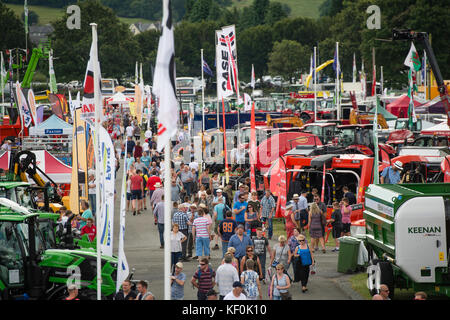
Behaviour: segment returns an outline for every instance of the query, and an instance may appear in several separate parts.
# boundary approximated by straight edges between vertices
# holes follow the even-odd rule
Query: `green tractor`
[[[60,215],[52,212],[50,208],[50,201],[53,197],[50,193],[51,189],[46,187],[32,186],[28,182],[12,181],[0,181],[0,198],[10,199],[12,202],[24,207],[31,212],[39,213],[39,225],[44,237],[51,237],[55,234],[51,247],[52,248],[72,249],[79,248],[89,248],[96,249],[96,240],[90,242],[87,235],[80,236],[71,229],[70,220],[64,224],[58,222]],[[10,209],[12,205],[6,204],[2,205],[0,202],[0,215],[4,212],[20,214],[20,213]],[[54,229],[56,232],[49,232],[50,229]],[[41,202],[37,201],[40,197]]]
[[[80,299],[92,300],[96,299],[97,285],[97,274],[96,270],[97,262],[96,252],[92,249],[81,249],[71,250],[54,248],[56,237],[54,233],[54,228],[48,228],[41,220],[40,213],[32,213],[22,206],[21,213],[11,211],[9,215],[3,207],[0,217],[0,300],[38,299],[49,300],[59,300],[67,295],[67,286],[71,284],[78,285]],[[117,257],[101,256],[102,299],[111,299],[115,293],[117,273]]]

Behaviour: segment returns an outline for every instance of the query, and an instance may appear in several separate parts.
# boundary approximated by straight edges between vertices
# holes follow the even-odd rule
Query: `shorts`
[[[135,200],[135,199],[140,200],[142,199],[142,194],[141,190],[132,190],[132,199]]]
[[[334,239],[336,239],[340,237],[341,237],[342,227],[340,226],[334,227],[333,225],[332,234]]]
[[[343,223],[342,226],[342,232],[347,233],[351,232],[350,231],[351,223]]]
[[[127,200],[132,200],[132,193],[128,193],[128,191],[126,195]]]

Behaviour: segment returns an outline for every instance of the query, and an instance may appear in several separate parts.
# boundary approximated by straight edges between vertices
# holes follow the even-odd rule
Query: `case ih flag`
[[[153,92],[158,99],[159,104],[158,117],[158,130],[157,149],[160,153],[164,147],[170,142],[170,138],[176,133],[178,120],[178,109],[175,82],[175,70],[174,37],[170,4],[170,0],[164,0],[163,5],[162,34],[159,41],[154,78],[154,85]]]
[[[218,99],[224,98],[232,95],[234,92],[233,87],[236,91],[237,96],[238,94],[238,73],[236,55],[236,44],[235,27],[234,26],[223,27],[222,30],[216,31],[217,40],[216,53],[217,82],[218,86]]]

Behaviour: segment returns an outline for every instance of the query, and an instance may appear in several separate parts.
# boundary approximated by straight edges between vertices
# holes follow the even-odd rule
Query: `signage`
[[[373,200],[368,198],[366,198],[365,201],[365,207],[368,208],[372,209],[379,212],[383,213],[391,217],[394,217],[394,210],[393,208],[389,206]]]
[[[45,128],[44,133],[50,135],[54,135],[63,134],[63,129],[46,129]]]

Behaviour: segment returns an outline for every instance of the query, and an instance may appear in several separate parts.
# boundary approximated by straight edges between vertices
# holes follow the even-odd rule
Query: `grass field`
[[[298,17],[319,18],[319,6],[326,0],[275,0],[278,2],[289,5],[291,12],[290,17]],[[233,0],[232,7],[243,8],[241,7],[250,6],[253,2],[253,0]]]
[[[64,9],[57,8],[53,8],[42,6],[28,6],[29,10],[37,13],[39,17],[39,25],[44,25],[49,23],[59,18],[65,14]],[[149,23],[150,21],[145,19],[139,18],[124,18],[118,17],[121,21],[127,24],[131,24],[136,22],[140,22]],[[8,4],[7,3],[7,7],[11,8],[20,18],[24,10],[22,5]]]

